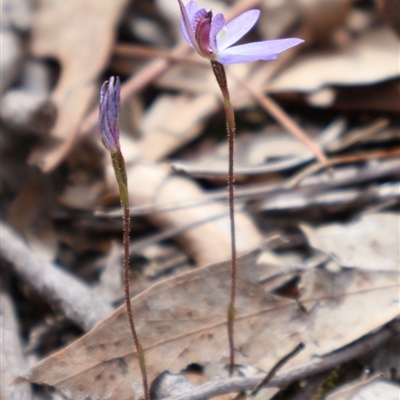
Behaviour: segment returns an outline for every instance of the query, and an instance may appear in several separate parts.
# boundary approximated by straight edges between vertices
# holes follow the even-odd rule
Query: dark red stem
[[[217,81],[222,92],[226,117],[226,124],[228,136],[229,155],[228,178],[228,190],[229,206],[231,229],[231,282],[230,301],[228,307],[228,333],[230,356],[229,372],[231,376],[233,373],[235,363],[234,352],[234,327],[235,305],[236,290],[237,268],[236,241],[234,201],[234,191],[235,187],[234,170],[234,156],[235,134],[236,127],[234,113],[230,99],[227,82],[225,70],[223,65],[216,61],[211,61],[212,68]]]
[[[119,187],[122,210],[123,210],[123,239],[124,257],[123,261],[124,279],[124,290],[126,307],[128,319],[132,336],[136,349],[142,376],[144,394],[145,400],[150,400],[147,377],[144,355],[143,349],[140,343],[135,327],[130,295],[130,235],[130,214],[129,197],[127,183],[127,178],[125,164],[121,151],[112,156],[114,169]]]

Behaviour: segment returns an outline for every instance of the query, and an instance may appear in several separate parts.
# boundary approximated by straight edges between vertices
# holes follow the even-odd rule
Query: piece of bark
[[[1,361],[0,374],[0,398],[6,400],[32,400],[32,393],[30,385],[26,384],[18,387],[10,385],[13,379],[24,370],[28,367],[23,356],[21,342],[18,325],[17,318],[12,300],[9,294],[6,290],[4,280],[0,287],[0,357]]]
[[[112,307],[100,296],[93,291],[88,285],[78,278],[67,272],[62,270],[59,266],[49,262],[31,250],[24,242],[7,224],[0,222],[1,238],[0,245],[1,257],[8,262],[12,270],[52,305],[61,310],[65,316],[86,331],[90,330],[94,325],[113,311]]]
[[[170,174],[169,170],[162,166],[148,163],[136,165],[128,169],[128,186],[130,193],[131,205],[141,206],[167,202],[180,202],[197,198],[204,194],[201,188],[189,178]],[[177,237],[178,241],[198,264],[202,266],[228,260],[231,255],[230,223],[228,215],[187,230]],[[226,202],[213,202],[207,204],[154,213],[148,216],[152,223],[161,228],[166,229],[183,227],[191,223],[197,222],[203,218],[206,220],[213,216],[220,215],[228,210]],[[238,254],[249,252],[259,248],[264,239],[253,222],[245,212],[236,212],[236,243]]]

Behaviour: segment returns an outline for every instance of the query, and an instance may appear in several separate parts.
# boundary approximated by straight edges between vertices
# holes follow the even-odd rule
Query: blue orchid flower
[[[278,54],[303,42],[303,39],[293,38],[263,41],[230,47],[245,35],[254,25],[258,19],[260,14],[260,10],[250,10],[242,14],[227,24],[225,24],[225,19],[223,14],[216,14],[214,17],[212,11],[207,12],[204,8],[200,9],[198,5],[195,1],[191,1],[185,6],[181,0],[178,0],[182,14],[181,29],[183,35],[188,44],[192,47],[203,57],[209,60],[218,62],[222,64],[232,64],[256,61],[261,60],[271,60],[276,59]]]

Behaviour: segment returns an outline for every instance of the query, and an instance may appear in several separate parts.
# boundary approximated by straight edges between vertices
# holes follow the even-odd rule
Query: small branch
[[[133,44],[119,43],[114,46],[114,55],[121,57],[134,57],[144,59],[152,59],[161,57],[169,61],[174,62],[182,62],[191,63],[197,65],[203,65],[204,67],[208,67],[207,61],[192,54],[186,54],[168,49],[157,48],[153,48],[146,46],[137,45]]]
[[[295,187],[299,185],[304,179],[313,174],[324,168],[342,164],[362,162],[368,160],[377,159],[377,158],[381,159],[395,157],[400,155],[400,148],[396,148],[389,150],[368,152],[359,154],[353,154],[332,158],[323,163],[313,164],[307,167],[301,171],[288,181],[288,187]]]
[[[253,87],[244,80],[235,76],[236,80],[251,93],[251,94],[268,113],[274,118],[286,129],[294,136],[304,143],[308,147],[312,150],[319,162],[326,163],[327,159],[323,151],[319,145],[311,139],[309,137],[307,133],[286,113],[284,109],[279,106],[272,98]]]
[[[173,238],[189,230],[207,223],[213,221],[226,217],[228,213],[224,212],[209,216],[208,218],[202,218],[197,221],[190,223],[177,227],[169,228],[158,233],[151,234],[143,239],[135,241],[130,247],[130,254],[134,254],[143,248],[151,244],[163,241],[167,239]],[[243,211],[243,205],[240,209]]]
[[[281,373],[274,377],[266,387],[284,387],[295,381],[326,371],[332,368],[349,361],[370,351],[385,342],[393,336],[393,331],[388,327],[370,335],[365,337],[341,349],[322,357],[316,357],[304,364]],[[264,378],[263,374],[250,377],[237,377],[221,379],[208,382],[192,391],[191,393],[167,398],[162,400],[203,400],[225,394],[250,390]]]
[[[60,267],[48,261],[32,251],[25,243],[22,238],[15,233],[6,223],[0,221],[0,230],[1,234],[0,247],[1,258],[9,263],[11,270],[15,273],[37,292],[45,298],[49,303],[62,311],[65,316],[86,331],[90,330],[94,325],[111,313],[113,309],[102,297],[97,294],[82,280],[65,271]]]
[[[32,400],[32,395],[31,386],[28,384],[16,387],[10,385],[11,381],[27,367],[25,360],[23,356],[19,330],[16,315],[11,298],[5,287],[5,280],[3,275],[0,290],[0,336],[1,340],[0,351],[0,398],[11,400]]]
[[[278,361],[268,373],[262,381],[258,384],[256,386],[252,391],[251,395],[256,396],[260,390],[261,389],[267,386],[268,384],[276,374],[278,370],[282,368],[288,361],[296,356],[305,347],[303,343],[298,344],[295,349]]]

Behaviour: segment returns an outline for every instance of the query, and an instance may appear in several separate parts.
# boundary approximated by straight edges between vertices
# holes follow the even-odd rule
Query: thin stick
[[[228,182],[228,195],[231,229],[231,284],[230,301],[228,307],[228,334],[230,355],[229,372],[232,377],[234,366],[234,326],[235,304],[236,288],[237,266],[236,244],[235,227],[234,194],[234,157],[235,129],[236,131],[234,112],[231,103],[227,83],[226,74],[223,65],[215,61],[211,61],[212,69],[222,92],[226,117],[226,126],[228,135],[229,153]]]
[[[294,350],[293,350],[277,362],[274,366],[260,383],[255,386],[251,393],[252,396],[256,396],[260,390],[268,384],[276,374],[279,369],[291,359],[296,356],[299,352],[305,348],[305,346],[303,343],[299,343],[295,348]]]
[[[286,129],[294,136],[304,143],[308,147],[313,151],[320,163],[326,163],[327,159],[323,151],[319,145],[309,137],[307,133],[276,103],[272,98],[258,90],[246,82],[245,80],[235,76],[236,80],[251,93],[251,94],[268,113],[274,118]]]
[[[113,309],[103,298],[89,287],[84,281],[58,265],[49,261],[33,251],[28,246],[24,241],[9,225],[0,220],[0,230],[1,234],[0,247],[0,256],[1,260],[5,260],[4,266],[9,268],[50,304],[58,309],[70,320],[85,331],[89,331],[96,324],[108,315],[112,313]]]
[[[145,59],[152,59],[156,58],[161,57],[166,60],[173,62],[183,62],[190,63],[196,65],[200,65],[208,67],[207,61],[194,55],[190,53],[186,54],[169,49],[157,48],[153,48],[146,46],[122,43],[119,43],[114,46],[113,51],[114,55],[117,56],[127,58],[133,57]]]
[[[375,333],[362,338],[355,342],[322,357],[314,357],[302,364],[278,374],[267,385],[267,387],[284,387],[295,381],[326,371],[343,363],[351,360],[372,350],[393,337],[395,330],[388,327]],[[165,398],[162,400],[201,400],[229,393],[251,390],[263,377],[257,374],[257,376],[224,378],[210,381],[194,389],[191,393]]]
[[[394,157],[400,155],[400,148],[395,148],[395,149],[380,151],[370,152],[358,154],[352,154],[334,158],[332,158],[323,163],[313,164],[309,166],[304,169],[299,173],[289,180],[288,187],[295,187],[299,185],[305,178],[317,172],[323,168],[330,167],[336,165],[356,162],[360,162],[377,158],[385,158]]]
[[[8,290],[8,276],[4,273],[0,284],[0,333],[2,341],[0,348],[1,369],[0,386],[0,398],[15,400],[32,400],[33,397],[31,385],[25,385],[17,387],[13,387],[9,384],[15,377],[27,368],[27,363],[23,354],[22,340],[20,334],[20,328],[17,314],[11,297]]]

